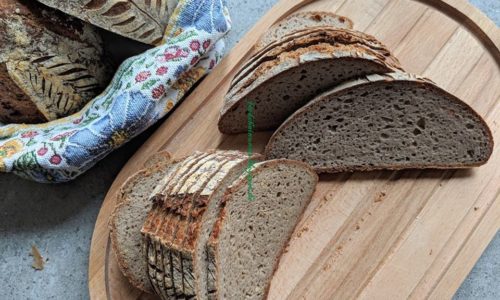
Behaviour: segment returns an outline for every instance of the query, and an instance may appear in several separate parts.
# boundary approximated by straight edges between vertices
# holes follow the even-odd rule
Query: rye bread
[[[348,18],[327,12],[320,12],[310,11],[308,12],[301,12],[295,13],[278,22],[267,30],[256,45],[254,50],[258,51],[263,48],[286,35],[305,29],[310,29],[314,27],[322,27],[327,26],[337,28],[353,29],[353,22]]]
[[[54,120],[71,114],[79,110],[103,90],[110,80],[114,70],[106,57],[100,32],[95,27],[31,0],[0,0],[0,123],[41,123]]]
[[[179,224],[180,220],[175,212],[175,208],[182,204],[185,197],[184,188],[193,184],[190,178],[199,171],[202,171],[206,165],[219,158],[219,156],[213,150],[204,157],[191,166],[189,171],[179,180],[168,194],[164,201],[163,212],[164,223],[161,228],[157,231],[156,236],[163,251],[164,255],[167,254],[171,261],[172,277],[173,287],[175,295],[184,295],[184,289],[182,279],[182,261],[175,254],[171,246],[172,239],[175,237],[177,228]],[[166,259],[164,257],[159,259]]]
[[[232,134],[246,132],[248,127],[247,114],[247,107],[249,103],[253,103],[254,130],[259,131],[275,129],[290,115],[320,93],[346,80],[369,74],[395,72],[396,66],[388,62],[386,57],[379,52],[360,44],[348,45],[322,43],[281,54],[276,60],[263,63],[252,75],[243,91],[226,97],[218,123],[219,130],[223,133]]]
[[[322,43],[350,45],[356,44],[367,47],[377,53],[379,57],[396,69],[400,69],[400,63],[391,53],[389,49],[374,37],[358,31],[342,29],[321,28],[317,28],[312,30],[308,30],[286,37],[281,41],[277,42],[269,48],[249,60],[246,64],[235,76],[231,84],[227,97],[230,98],[235,94],[242,91],[245,87],[249,86],[256,77],[251,75],[259,66],[266,62],[272,61],[276,59],[283,53],[311,46]]]
[[[318,180],[317,176],[309,166],[301,162],[285,160],[274,160],[256,164],[252,169],[250,175],[245,175],[236,180],[224,194],[222,209],[207,244],[207,258],[209,265],[207,272],[207,280],[211,281],[209,285],[215,287],[215,296],[210,299],[266,299],[271,279],[278,264],[281,256],[295,228],[311,198]],[[249,177],[252,182],[252,197],[249,196]]]
[[[92,24],[113,32],[138,41],[149,44],[156,45],[161,42],[170,18],[179,0],[132,1],[108,0],[93,1],[85,0],[73,0],[69,1],[51,0],[36,0],[46,5],[62,11]]]
[[[194,278],[189,270],[192,270],[192,262],[185,259],[179,249],[182,249],[183,243],[189,234],[188,229],[193,220],[193,215],[195,208],[195,204],[200,194],[208,186],[224,171],[227,166],[246,158],[246,154],[235,151],[220,151],[216,153],[220,156],[200,169],[187,180],[195,184],[185,184],[185,188],[179,193],[185,195],[184,199],[182,204],[173,209],[179,220],[176,231],[171,239],[170,246],[173,258],[180,262],[180,268],[182,271],[182,277],[183,295],[189,297],[195,295],[195,285]],[[176,267],[174,261],[174,268]]]
[[[171,165],[169,160],[165,159],[171,156],[167,153],[163,153],[165,160],[155,165],[151,165],[149,169],[144,169],[136,173],[127,180],[122,186],[116,198],[120,198],[111,215],[109,223],[111,244],[117,260],[119,267],[122,272],[134,286],[146,292],[152,293],[152,289],[147,274],[146,266],[143,261],[143,257],[145,257],[140,230],[145,220],[147,215],[153,204],[150,198],[150,194],[155,188],[161,178],[168,177],[171,171],[175,168],[175,163]]]
[[[233,181],[241,175],[248,166],[250,160],[260,160],[260,156],[254,156],[250,158],[244,156],[233,160],[223,166],[204,188],[197,199],[194,200],[193,207],[191,211],[191,219],[184,239],[182,245],[177,249],[185,262],[184,266],[185,280],[189,280],[194,284],[196,297],[198,299],[207,299],[207,284],[206,280],[207,272],[207,264],[205,252],[206,243],[220,209],[220,204],[223,192]]]
[[[487,162],[493,150],[493,140],[491,132],[484,120],[467,104],[426,79],[418,76],[399,72],[382,75],[373,75],[357,80],[349,82],[321,95],[293,114],[272,136],[266,148],[266,157],[297,159],[309,163],[318,172],[362,171],[380,169],[435,168],[467,168],[481,165]]]
[[[148,169],[160,164],[162,164],[166,162],[170,162],[172,160],[171,155],[168,151],[161,151],[152,155],[148,158],[144,164],[144,168]]]
[[[204,153],[195,152],[195,153],[179,162],[179,165],[175,172],[168,181],[163,182],[164,185],[155,190],[153,209],[148,214],[141,231],[144,238],[144,247],[146,248],[148,265],[148,274],[156,294],[167,293],[174,296],[175,292],[173,286],[171,262],[168,251],[164,253],[156,233],[161,229],[165,222],[164,203],[165,198],[180,178],[188,172],[191,166],[207,155]],[[160,282],[156,279],[160,277]],[[165,256],[167,259],[163,259]]]

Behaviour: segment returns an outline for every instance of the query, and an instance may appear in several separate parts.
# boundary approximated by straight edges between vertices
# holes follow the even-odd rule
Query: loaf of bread
[[[68,1],[52,0],[36,0],[42,3],[53,8],[58,9],[68,14],[110,31],[135,40],[148,44],[157,45],[162,39],[170,16],[177,5],[178,0],[165,0],[143,1],[121,0],[102,0],[98,1],[82,0],[72,0]]]
[[[94,27],[56,11],[34,1],[24,0],[0,0],[0,95],[0,123],[40,123],[66,116],[77,111],[104,89],[112,75],[112,69],[105,59],[100,35]]]
[[[295,33],[278,41],[247,63],[233,81],[232,86],[225,98],[218,125],[221,132],[226,134],[247,132],[248,121],[246,116],[248,103],[252,101],[254,108],[253,112],[254,130],[259,131],[275,129],[290,115],[320,93],[344,81],[368,74],[392,72],[401,68],[398,61],[384,45],[371,36],[353,30],[321,28]]]
[[[297,159],[308,163],[318,172],[362,171],[380,169],[437,168],[467,168],[481,165],[487,162],[493,151],[493,139],[490,129],[480,116],[464,102],[440,88],[426,78],[399,72],[382,75],[371,75],[364,78],[345,83],[319,96],[296,112],[284,122],[271,138],[266,148],[266,159],[279,158]]]

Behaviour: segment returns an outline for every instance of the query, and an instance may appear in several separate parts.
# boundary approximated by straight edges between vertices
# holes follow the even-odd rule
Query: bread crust
[[[271,44],[262,49],[258,52],[254,54],[236,74],[230,86],[230,90],[233,90],[237,83],[244,79],[254,69],[262,62],[271,60],[277,57],[280,53],[292,51],[302,47],[311,46],[316,40],[316,43],[323,42],[327,42],[333,45],[338,44],[359,44],[364,45],[375,51],[380,51],[381,54],[386,57],[387,61],[395,67],[400,69],[400,64],[396,57],[393,56],[388,48],[374,37],[358,31],[345,29],[339,29],[328,27],[319,27],[311,29],[303,30],[283,37],[282,39]]]
[[[480,121],[487,134],[488,144],[488,152],[487,159],[481,162],[466,164],[451,164],[429,165],[417,164],[410,166],[380,165],[381,166],[353,167],[343,168],[339,169],[335,168],[314,168],[317,173],[329,173],[346,172],[363,171],[386,170],[419,169],[460,169],[480,166],[486,163],[492,155],[494,144],[493,136],[491,130],[483,118],[468,104],[438,86],[430,80],[424,77],[412,74],[400,72],[383,74],[377,74],[366,76],[364,78],[347,82],[333,89],[318,96],[296,112],[291,116],[274,132],[265,148],[265,155],[268,160],[270,157],[270,153],[279,134],[283,130],[290,124],[307,112],[319,105],[328,97],[335,94],[339,94],[348,93],[351,89],[356,89],[364,85],[392,82],[411,82],[429,86],[442,95],[462,105]]]
[[[280,26],[287,23],[292,19],[299,17],[304,19],[309,18],[315,19],[318,21],[326,17],[332,17],[338,19],[342,23],[346,24],[346,28],[353,29],[353,24],[352,20],[346,17],[335,14],[336,13],[321,11],[308,11],[304,12],[299,12],[292,14],[276,23],[277,24],[272,25],[260,39],[260,41],[253,47],[257,51],[265,47],[269,44],[264,41],[267,36],[272,33]],[[338,27],[330,26],[333,28],[337,28]],[[312,28],[311,25],[307,27]],[[320,25],[316,27],[321,27]]]

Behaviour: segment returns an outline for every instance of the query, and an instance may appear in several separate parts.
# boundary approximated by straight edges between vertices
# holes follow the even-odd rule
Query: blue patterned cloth
[[[128,59],[118,69],[112,81],[105,91],[90,102],[79,112],[71,116],[44,124],[32,125],[21,125],[13,124],[0,127],[0,171],[13,173],[22,177],[44,183],[69,181],[82,174],[114,150],[121,146],[145,130],[167,114],[196,82],[216,66],[222,55],[224,46],[222,38],[230,30],[230,18],[223,0],[181,0],[173,13],[166,31],[163,44],[140,55]]]

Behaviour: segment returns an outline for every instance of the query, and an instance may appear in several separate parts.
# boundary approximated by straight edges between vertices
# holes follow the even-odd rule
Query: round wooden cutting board
[[[373,172],[348,174],[322,175],[314,197],[294,235],[271,284],[270,299],[334,299],[355,298],[374,299],[427,298],[444,299],[452,297],[500,226],[500,153],[497,145],[488,164],[472,170]],[[161,150],[169,150],[175,157],[213,148],[246,150],[247,135],[224,136],[217,129],[217,121],[224,95],[233,76],[243,61],[251,55],[253,46],[261,33],[278,20],[298,10],[324,10],[347,16],[355,22],[355,29],[372,34],[392,49],[406,70],[429,77],[439,85],[468,103],[484,118],[492,130],[496,142],[500,142],[500,29],[464,0],[330,0],[316,1],[282,0],[252,29],[218,66],[177,109],[130,160],[116,179],[105,199],[96,223],[92,241],[89,270],[89,286],[91,299],[156,299],[131,287],[118,268],[109,242],[108,219],[114,205],[116,192],[125,179],[140,168],[149,156]],[[271,133],[259,133],[254,136],[254,148],[257,152],[262,150]]]

